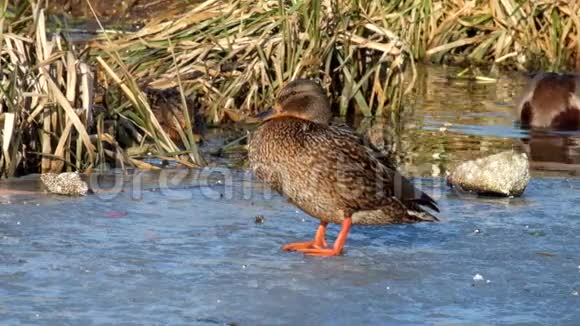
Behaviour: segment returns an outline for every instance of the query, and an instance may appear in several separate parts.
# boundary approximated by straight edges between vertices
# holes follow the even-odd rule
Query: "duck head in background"
[[[576,130],[580,129],[580,76],[572,74],[542,73],[538,73],[529,83],[520,97],[516,106],[517,118],[523,128],[551,128],[561,130]]]

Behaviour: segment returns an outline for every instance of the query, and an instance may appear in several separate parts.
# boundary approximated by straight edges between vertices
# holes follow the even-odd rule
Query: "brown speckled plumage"
[[[158,121],[161,127],[167,134],[173,142],[182,147],[183,143],[178,129],[182,130],[185,135],[186,133],[187,123],[183,111],[183,104],[181,101],[181,95],[178,89],[173,88],[162,90],[147,88],[146,93],[151,105],[151,109]],[[192,132],[196,135],[200,136],[204,133],[205,129],[203,116],[198,107],[191,98],[186,97],[186,101],[188,109],[188,113],[192,126]]]
[[[325,222],[342,223],[345,218],[352,217],[352,224],[372,225],[400,223],[411,223],[423,221],[437,221],[435,217],[422,209],[421,204],[437,210],[436,202],[424,193],[418,190],[392,166],[390,162],[381,159],[376,151],[351,129],[341,124],[332,124],[329,103],[321,87],[309,80],[299,80],[290,83],[283,89],[277,101],[276,116],[263,123],[251,137],[249,145],[249,154],[250,166],[257,176],[268,183],[276,190],[285,195],[288,199],[307,213]]]
[[[558,129],[573,130],[580,129],[580,76],[568,74],[544,73],[536,75],[531,81],[520,97],[516,106],[517,114],[518,119],[524,127],[554,128]]]

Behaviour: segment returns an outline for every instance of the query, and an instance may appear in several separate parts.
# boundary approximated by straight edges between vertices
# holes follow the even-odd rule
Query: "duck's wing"
[[[377,159],[384,165],[390,169],[397,170],[397,166],[388,156],[385,151],[380,150],[366,134],[358,134],[353,128],[346,124],[342,122],[333,122],[331,126],[334,129],[343,136],[352,139],[352,141],[357,143],[369,149],[371,154]]]
[[[425,206],[430,208],[439,213],[439,210],[436,201],[428,195],[415,187],[411,181],[410,181],[399,172],[396,166],[387,156],[374,146],[368,138],[360,135],[349,126],[343,123],[334,123],[329,127],[348,143],[352,143],[348,154],[360,158],[366,156],[370,157],[369,167],[373,169],[376,177],[382,177],[384,183],[391,187],[385,188],[385,193],[389,196],[393,196],[397,198],[411,209],[420,212],[425,211],[419,206]],[[342,146],[346,150],[350,146]],[[377,161],[373,165],[373,161]]]

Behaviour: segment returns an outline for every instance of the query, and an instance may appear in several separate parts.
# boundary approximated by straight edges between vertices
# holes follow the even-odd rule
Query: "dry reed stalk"
[[[341,93],[340,110],[344,113],[351,107],[365,115],[381,114],[387,106],[398,108],[404,75],[404,67],[410,64],[407,47],[383,21],[381,7],[374,7],[372,17],[354,2],[344,2],[345,7],[333,6],[331,2],[315,0],[292,3],[281,1],[264,1],[257,3],[248,0],[224,1],[209,0],[192,6],[182,14],[167,21],[152,21],[136,33],[108,42],[95,43],[95,47],[107,52],[119,53],[134,79],[149,81],[149,85],[156,88],[180,87],[185,95],[196,94],[208,109],[210,119],[217,123],[230,111],[254,112],[271,104],[275,93],[286,81],[299,77],[319,78],[330,93]],[[121,68],[121,62],[109,57],[111,71]],[[348,18],[353,12],[361,14],[360,22],[353,22]]]
[[[44,11],[37,5],[30,10],[29,24],[34,24],[34,28],[30,28],[28,34],[19,35],[4,31],[23,27],[20,21],[7,25],[4,20],[0,39],[2,46],[0,54],[0,111],[2,150],[0,154],[0,173],[3,177],[33,172],[58,172],[69,170],[89,171],[98,164],[105,163],[105,155],[98,155],[97,148],[103,149],[103,137],[93,134],[94,127],[94,78],[91,67],[77,56],[75,49],[57,34],[49,35],[45,23]],[[147,167],[147,164],[125,154],[121,148],[115,147],[125,162],[135,166]]]

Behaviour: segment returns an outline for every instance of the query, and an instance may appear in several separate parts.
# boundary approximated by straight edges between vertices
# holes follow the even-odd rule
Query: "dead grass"
[[[379,115],[389,107],[397,109],[403,92],[404,68],[412,65],[407,45],[390,30],[383,16],[388,13],[374,7],[374,2],[364,5],[346,1],[334,6],[330,1],[315,0],[298,2],[272,1],[225,1],[209,0],[193,6],[170,20],[154,20],[135,33],[110,42],[106,41],[95,44],[100,51],[119,53],[123,62],[134,78],[147,81],[149,86],[162,89],[177,86],[180,79],[186,95],[195,94],[208,109],[210,120],[218,124],[230,111],[255,112],[271,105],[275,94],[284,83],[298,77],[318,78],[335,99],[338,110],[344,115],[349,109],[364,115]],[[117,62],[113,69],[121,68],[121,63]]]
[[[88,59],[57,33],[47,33],[44,11],[37,5],[30,13],[32,19],[30,23],[34,28],[21,29],[19,34],[3,31],[0,37],[2,47],[0,55],[0,129],[2,137],[2,152],[0,156],[0,173],[4,177],[33,172],[90,171],[99,166],[134,166],[139,168],[154,169],[154,166],[139,159],[142,154],[149,152],[154,156],[175,160],[185,165],[192,166],[203,163],[196,147],[187,144],[185,152],[178,148],[160,126],[147,101],[133,79],[123,82],[121,88],[133,104],[131,112],[119,110],[123,106],[107,110],[95,104],[95,66],[88,63]],[[131,149],[138,155],[130,155],[117,141],[118,131],[127,125],[131,125],[142,141],[138,146],[140,150]],[[11,31],[20,26],[21,20],[13,20],[11,24],[1,24]],[[116,73],[111,72],[111,76],[120,80]],[[193,141],[190,131],[185,133]],[[7,7],[4,3],[4,13]]]

